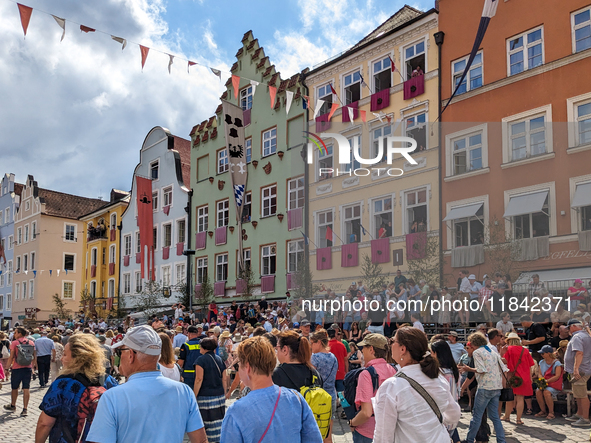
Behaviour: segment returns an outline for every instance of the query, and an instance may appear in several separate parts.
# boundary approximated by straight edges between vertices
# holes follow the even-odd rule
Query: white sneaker
[[[574,414],[568,417],[564,417],[566,421],[571,421],[575,422],[581,419],[583,417],[581,417],[576,414]]]
[[[578,421],[571,423],[571,426],[578,427],[587,427],[591,425],[591,421],[587,419],[581,418]]]

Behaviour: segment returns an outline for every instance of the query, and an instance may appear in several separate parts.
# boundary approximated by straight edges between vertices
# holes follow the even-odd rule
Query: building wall
[[[182,243],[186,242],[187,231],[188,227],[185,209],[188,197],[188,190],[178,179],[177,173],[178,153],[172,149],[170,138],[174,138],[167,129],[157,126],[148,133],[140,151],[140,161],[136,167],[132,179],[132,190],[129,205],[121,217],[122,224],[121,237],[121,247],[124,248],[125,238],[131,235],[132,253],[127,267],[124,262],[126,251],[121,250],[121,259],[120,278],[122,283],[120,292],[125,300],[125,308],[133,309],[136,303],[136,276],[141,272],[141,264],[136,262],[136,253],[139,248],[138,244],[139,228],[137,224],[137,199],[136,176],[143,177],[151,177],[150,167],[153,162],[159,162],[159,172],[158,179],[152,181],[152,191],[158,193],[158,207],[153,210],[153,224],[157,231],[157,243],[154,251],[155,265],[155,279],[160,285],[164,285],[163,278],[164,268],[170,268],[170,285],[172,289],[170,298],[160,297],[158,303],[162,306],[167,306],[176,301],[179,294],[174,287],[186,280],[186,257],[177,254],[178,222],[185,221],[185,234]],[[171,242],[168,259],[163,259],[163,240],[164,226],[172,223]],[[164,204],[163,191],[172,186],[172,202],[168,215],[164,213],[163,208]],[[123,285],[127,274],[131,280],[131,291],[127,294]],[[176,266],[181,266],[182,279],[177,279]],[[146,264],[146,274],[142,286],[148,279]]]
[[[13,324],[12,313],[12,307],[13,287],[12,285],[13,275],[11,271],[14,261],[14,215],[18,207],[20,197],[11,195],[15,189],[15,178],[14,174],[5,174],[0,182],[0,240],[4,247],[6,263],[0,260],[0,288],[0,309],[1,321],[0,325],[2,329],[8,328]]]
[[[372,166],[360,164],[360,168],[399,168],[405,172],[401,177],[388,177],[384,171],[379,174],[375,171],[368,177],[343,175],[326,178],[319,177],[319,154],[315,148],[314,164],[309,166],[310,207],[308,220],[310,233],[310,260],[315,280],[338,292],[345,292],[353,281],[359,281],[362,276],[361,266],[364,255],[371,256],[371,238],[377,238],[379,228],[374,221],[374,211],[372,206],[377,198],[392,197],[392,235],[390,239],[390,263],[381,264],[383,274],[393,276],[399,267],[405,273],[408,269],[406,250],[406,235],[411,232],[407,209],[407,192],[420,189],[426,190],[428,212],[425,222],[431,235],[437,235],[439,227],[439,182],[438,169],[439,165],[437,127],[429,123],[437,119],[438,87],[438,58],[434,35],[438,31],[437,14],[432,11],[392,34],[376,40],[371,44],[344,57],[312,71],[306,78],[312,103],[317,103],[319,88],[331,82],[339,98],[333,96],[332,101],[340,104],[339,99],[345,101],[344,76],[360,68],[361,75],[369,87],[362,86],[358,109],[366,111],[367,123],[363,123],[361,117],[356,118],[354,125],[342,122],[342,108],[338,109],[332,118],[332,128],[325,132],[339,132],[349,138],[361,135],[361,158],[373,158],[374,154],[370,152],[373,130],[389,126],[394,129],[392,135],[408,135],[406,129],[408,120],[421,114],[426,114],[426,150],[419,151],[420,147],[411,155],[419,165],[413,165],[401,156],[395,155],[391,166],[384,162]],[[405,48],[424,41],[426,55],[425,92],[412,99],[404,100],[403,81],[402,77],[405,73]],[[391,73],[390,106],[379,111],[393,119],[390,124],[384,116],[382,121],[371,112],[371,96],[375,86],[372,69],[375,61],[383,59],[389,55],[393,60],[398,71]],[[350,243],[345,231],[344,208],[357,203],[362,205],[361,224],[369,233],[361,235],[359,247],[359,267],[341,267],[341,243]],[[339,238],[335,238],[332,248],[332,270],[316,270],[316,246],[321,247],[324,239],[318,225],[318,212],[333,210],[333,230]],[[394,266],[392,252],[402,250],[403,266]],[[338,164],[338,154],[333,146],[333,167],[342,170],[345,166]],[[310,111],[309,132],[316,132],[316,124]]]
[[[491,21],[481,48],[483,52],[484,86],[456,97],[443,116],[443,141],[447,136],[446,149],[442,150],[442,163],[445,177],[442,186],[444,217],[454,204],[486,200],[484,212],[486,226],[496,220],[509,233],[513,233],[513,223],[503,218],[511,193],[539,189],[549,189],[550,232],[550,254],[543,258],[522,263],[525,270],[559,269],[589,266],[591,259],[589,253],[579,250],[578,233],[580,226],[578,221],[579,213],[570,208],[577,182],[591,181],[586,165],[591,159],[590,145],[578,146],[573,136],[578,126],[574,120],[573,106],[568,100],[577,97],[585,103],[591,99],[591,87],[585,75],[578,75],[591,69],[591,51],[574,52],[571,25],[571,13],[589,5],[588,1],[549,2],[542,8],[531,8],[530,2],[507,2],[499,4],[496,16]],[[478,23],[482,6],[453,0],[441,0],[440,5],[440,28],[445,34],[442,57],[442,98],[450,97],[453,61],[469,53],[473,39],[473,30],[461,23]],[[511,162],[509,155],[510,126],[507,122],[514,116],[525,116],[530,110],[546,117],[546,154]],[[454,176],[451,170],[451,141],[459,131],[469,132],[478,127],[486,129],[485,149],[487,158],[483,168],[466,174]],[[543,25],[543,65],[508,77],[507,43],[512,37]],[[449,253],[452,248],[452,223],[448,222],[447,232],[443,235],[444,249],[448,251],[446,266],[447,283],[452,285],[457,270],[451,268]],[[487,255],[484,263],[470,270],[478,275],[493,272]],[[455,12],[461,7],[466,13],[461,15]]]
[[[241,225],[246,237],[243,243],[243,248],[250,251],[250,258],[256,286],[254,293],[260,296],[260,278],[263,273],[261,251],[264,246],[275,246],[276,265],[274,291],[268,293],[270,298],[283,297],[287,289],[287,242],[299,241],[303,249],[303,226],[288,231],[288,181],[304,175],[304,165],[301,155],[305,117],[301,94],[302,87],[296,76],[282,81],[250,31],[243,38],[232,73],[242,78],[238,89],[243,90],[249,86],[248,78],[260,82],[252,99],[251,123],[245,127],[245,137],[252,142],[252,161],[247,164],[248,178],[246,190],[251,193],[252,217]],[[199,231],[198,208],[207,206],[209,217],[207,231],[214,232],[216,225],[216,203],[225,199],[229,200],[229,220],[226,244],[215,246],[215,237],[207,235],[206,248],[196,251],[193,274],[196,275],[197,263],[206,257],[208,261],[208,277],[213,286],[216,279],[216,257],[221,254],[228,254],[228,274],[225,286],[225,297],[236,296],[237,269],[239,242],[235,205],[230,172],[218,173],[216,154],[226,147],[224,123],[220,104],[215,117],[196,126],[192,134],[191,162],[192,166],[191,185],[194,191],[192,210],[191,246],[195,250],[195,233]],[[277,207],[275,215],[262,217],[262,188],[276,184]],[[276,128],[276,152],[265,156],[263,152],[263,132]],[[278,89],[275,108],[271,110],[269,94],[264,83],[274,84]],[[221,98],[236,104],[230,79],[227,84],[228,89]],[[294,93],[294,100],[287,114],[285,88]],[[194,282],[200,283],[196,276]],[[207,132],[206,141],[202,140]],[[223,190],[219,187],[223,181]]]

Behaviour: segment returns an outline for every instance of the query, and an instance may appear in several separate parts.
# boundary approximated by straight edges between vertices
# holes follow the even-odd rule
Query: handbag
[[[499,402],[510,402],[514,400],[514,396],[513,389],[509,387],[504,387],[501,389],[501,393],[499,398]],[[497,361],[498,365],[502,375],[504,378],[506,383],[508,384],[508,381],[498,360]]]
[[[8,359],[10,356],[10,352],[8,346],[4,343],[0,343],[1,348],[2,346],[2,351],[1,358],[4,359]]]
[[[510,374],[507,380],[507,386],[511,388],[518,388],[522,386],[523,384],[523,378],[516,374],[518,368],[521,362],[522,358],[525,348],[522,347],[522,350],[516,366],[515,365],[515,370],[510,372]]]

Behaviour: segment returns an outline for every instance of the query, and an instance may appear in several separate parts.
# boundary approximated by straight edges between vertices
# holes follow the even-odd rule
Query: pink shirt
[[[371,374],[367,371],[362,371],[358,379],[355,403],[358,408],[360,408],[362,403],[371,403],[371,399],[375,396],[376,392],[374,392],[371,380]],[[386,362],[385,359],[380,358],[378,359],[374,359],[366,363],[365,367],[373,366],[379,377],[379,387],[387,379],[395,375],[396,373],[396,369]],[[369,438],[373,438],[375,426],[375,417],[371,416],[363,425],[357,427],[356,430],[359,434]]]
[[[32,364],[23,366],[18,364],[16,359],[17,349],[18,344],[23,343],[27,343],[33,346],[35,345],[34,341],[31,339],[24,337],[22,337],[18,339],[13,341],[12,342],[10,346],[11,352],[14,350],[15,356],[14,363],[13,361],[12,369],[31,368],[32,368]]]

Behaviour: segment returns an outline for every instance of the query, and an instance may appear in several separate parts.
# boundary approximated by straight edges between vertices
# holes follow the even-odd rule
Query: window
[[[591,48],[591,9],[588,7],[583,10],[571,14],[571,20],[573,36],[573,52],[579,52]]]
[[[140,234],[138,230],[136,233],[136,253],[141,253],[141,243]]]
[[[176,265],[176,283],[180,285],[180,284],[185,282],[186,270],[186,265],[183,263]]]
[[[277,131],[276,127],[271,129],[263,132],[263,157],[270,155],[275,153],[277,149]]]
[[[170,187],[164,188],[163,191],[163,202],[164,206],[171,206],[173,202],[173,189],[171,185]]]
[[[29,239],[29,225],[25,225],[24,230],[24,242],[27,243],[28,243]]]
[[[458,219],[453,221],[454,243],[454,247],[458,247],[480,245],[484,243],[484,204],[481,206],[474,216],[465,218]]]
[[[14,243],[14,238],[11,234],[9,237],[8,235],[8,248],[6,249],[13,249]]]
[[[21,258],[22,257],[18,256],[16,258],[16,272],[18,273],[22,271],[21,266]]]
[[[135,293],[141,293],[142,291],[142,285],[141,272],[136,272],[135,275]]]
[[[269,245],[261,247],[261,275],[274,275],[276,271],[276,245]]]
[[[29,299],[34,299],[34,280],[30,280],[29,283]]]
[[[5,283],[5,277],[6,273],[4,271],[1,275],[0,273],[0,287],[4,287]]]
[[[348,139],[350,147],[350,162],[344,165],[344,171],[349,172],[349,171],[357,169],[361,167],[359,162],[354,158],[354,150],[361,154],[362,148],[361,139],[361,135],[357,135]]]
[[[344,218],[343,216],[345,230],[346,240],[347,243],[355,243],[361,241],[361,205],[357,204],[357,205],[346,207],[343,209],[344,213]]]
[[[10,259],[7,264],[8,272],[7,271],[6,284],[7,286],[11,286],[12,284],[13,267],[13,263]]]
[[[305,198],[305,194],[304,190],[305,186],[304,181],[304,177],[299,177],[288,181],[288,209],[291,210],[304,207]]]
[[[69,271],[74,271],[75,267],[75,256],[71,254],[64,254],[64,265],[63,269]]]
[[[63,298],[66,299],[73,299],[74,289],[74,283],[72,282],[64,282],[63,285]]]
[[[96,281],[91,281],[90,288],[90,293],[91,297],[96,297],[97,291],[96,289],[97,285]]]
[[[324,168],[327,169],[333,169],[333,145],[326,145],[326,151],[319,151],[318,156],[318,163],[319,175],[318,179],[322,180],[333,177],[332,171],[328,171],[320,172],[320,170]]]
[[[207,275],[208,261],[207,257],[197,258],[196,275],[197,283],[200,284],[204,282],[205,278]]]
[[[172,244],[172,223],[171,225],[170,223],[163,226],[163,247],[170,247]]]
[[[244,270],[252,269],[251,268],[251,249],[243,249],[243,258]],[[239,277],[240,275],[240,266],[238,258],[239,258],[239,254],[238,252],[236,256],[237,258],[237,265],[236,267],[237,271]]]
[[[391,66],[390,57],[386,57],[374,62],[373,63],[373,74],[374,92],[378,92],[390,88],[392,83],[391,76]]]
[[[359,70],[350,74],[344,76],[344,87],[345,101],[345,105],[358,101],[361,97],[361,74]]]
[[[30,202],[28,199],[25,203],[25,211],[29,211],[30,209]]]
[[[483,168],[482,151],[482,133],[478,133],[458,138],[452,141],[453,145],[453,167],[454,175],[456,175]]]
[[[27,290],[27,283],[28,282],[24,281],[22,283],[22,300],[26,300],[27,298],[28,293]]]
[[[277,189],[276,185],[266,187],[262,188],[261,192],[262,196],[262,217],[266,217],[271,216],[276,214],[277,210]]]
[[[116,213],[112,213],[110,217],[110,229],[116,229],[117,225],[117,215]]]
[[[10,219],[10,209],[8,206],[5,210],[4,215],[4,222],[5,224],[9,223]]]
[[[252,196],[251,192],[247,192],[244,196],[243,200],[242,215],[242,223],[246,223],[251,221],[252,211]]]
[[[170,286],[171,284],[171,267],[169,266],[163,266],[162,269],[162,285],[166,287]]]
[[[227,281],[228,273],[228,254],[220,254],[216,256],[216,281],[219,282],[223,281]]]
[[[22,229],[20,226],[17,230],[17,245],[23,244],[22,243]]]
[[[32,233],[32,238],[33,240],[36,239],[37,232],[36,228],[37,224],[36,222],[32,222],[31,227],[32,225],[32,229],[31,235]]]
[[[509,124],[511,159],[512,161],[519,160],[546,153],[546,137],[545,116],[543,115]]]
[[[29,270],[28,265],[28,254],[24,254],[23,257],[23,271],[27,271]]]
[[[4,310],[4,295],[2,294],[0,294],[0,310]]]
[[[183,243],[185,242],[186,232],[186,222],[183,218],[183,220],[178,220],[177,223],[177,244],[179,243]]]
[[[507,41],[508,69],[508,75],[511,76],[532,68],[539,66],[543,64],[543,28],[541,27],[512,38]]]
[[[229,167],[229,163],[228,150],[224,148],[218,151],[217,152],[217,173],[220,174],[228,171]]]
[[[413,233],[427,231],[428,212],[427,199],[427,188],[423,188],[418,190],[409,191],[405,193],[405,197],[407,221],[407,233]]]
[[[426,42],[422,41],[407,47],[404,50],[405,61],[406,75],[406,79],[411,79],[413,72],[420,73],[418,74],[426,72],[425,53],[425,43]]]
[[[229,220],[229,200],[228,199],[217,202],[217,228],[221,227],[228,226]]]
[[[249,163],[251,162],[252,158],[252,138],[249,138],[245,140],[246,150],[246,162]]]
[[[458,89],[457,94],[461,94],[474,89],[480,88],[483,84],[483,75],[482,52],[480,50],[475,57],[469,71]],[[453,72],[453,83],[452,88],[456,88],[465,69],[469,56],[467,56],[459,60],[452,62]]]
[[[92,266],[96,266],[97,264],[97,248],[93,248],[91,254],[91,264]]]
[[[111,245],[109,248],[109,263],[116,263],[116,247],[115,245]]]
[[[68,241],[76,241],[75,232],[76,234],[76,226],[74,225],[68,225],[68,223],[65,227],[65,240]]]
[[[391,135],[392,127],[389,125],[372,130],[372,159],[378,158],[380,143],[382,147],[382,156],[380,162],[387,160],[387,137]]]
[[[333,96],[330,84],[326,84],[318,88],[317,93],[318,100],[323,100],[324,103],[318,112],[318,115],[324,115],[329,113],[332,106]]]
[[[576,140],[577,146],[591,144],[591,102],[576,105],[575,107],[577,127],[576,132]]]
[[[304,240],[297,240],[288,242],[288,273],[294,273],[298,271],[299,264],[303,262],[304,258]]]
[[[159,161],[155,161],[150,164],[150,176],[152,180],[158,180],[159,178]]]
[[[550,219],[549,214],[548,195],[547,195],[542,208],[542,211],[534,213],[515,216],[513,217],[514,235],[514,239],[532,238],[544,236],[549,236],[549,229]]]
[[[580,230],[583,231],[587,231],[591,230],[591,206],[585,206],[579,208],[581,226],[580,224]]]
[[[11,294],[7,294],[6,297],[6,309],[7,311],[11,311],[12,303],[12,296]]]
[[[131,292],[131,274],[127,273],[125,274],[123,274],[123,293],[126,294],[130,294]]]
[[[15,289],[15,300],[20,300],[20,283],[15,283],[14,287]]]
[[[158,200],[159,202],[158,195],[158,191],[153,191],[152,196],[153,211],[155,212],[158,211]]]
[[[325,212],[321,212],[317,214],[318,220],[318,234],[316,244],[321,248],[331,246],[333,245],[333,241],[326,238],[328,228],[333,229],[333,215],[332,211],[327,211]]]
[[[240,105],[243,111],[244,111],[248,110],[252,108],[253,96],[253,89],[252,85],[245,88],[243,88],[240,92]]]
[[[35,252],[31,252],[30,257],[30,268],[31,270],[35,270],[35,262],[36,254]]]
[[[203,232],[208,230],[208,206],[206,205],[207,206],[202,206],[197,209],[197,232]]]
[[[106,265],[106,248],[102,248],[102,265]]]
[[[132,250],[132,242],[131,235],[127,235],[125,236],[124,237],[124,256],[131,256]]]
[[[415,139],[417,143],[417,147],[414,152],[422,151],[428,149],[427,142],[427,132],[426,117],[426,113],[422,113],[415,116],[410,117],[406,119],[406,136]]]
[[[383,238],[392,236],[392,197],[386,197],[384,198],[380,198],[372,201],[373,218],[374,226],[374,238]]]
[[[153,245],[155,251],[157,249],[158,241],[158,228],[159,227],[155,226],[153,228]]]

